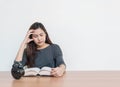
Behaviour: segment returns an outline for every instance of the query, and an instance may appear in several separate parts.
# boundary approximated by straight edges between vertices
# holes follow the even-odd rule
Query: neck
[[[47,47],[48,46],[50,45],[46,43],[45,42],[42,46],[38,46],[37,49],[43,49]]]

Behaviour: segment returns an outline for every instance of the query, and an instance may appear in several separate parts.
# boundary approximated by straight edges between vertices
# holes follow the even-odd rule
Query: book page
[[[40,69],[36,67],[32,68],[29,68],[25,69],[25,73],[24,76],[35,76],[39,73]]]
[[[51,75],[51,68],[49,67],[45,67],[41,68],[41,69],[39,73],[40,75],[49,76]]]

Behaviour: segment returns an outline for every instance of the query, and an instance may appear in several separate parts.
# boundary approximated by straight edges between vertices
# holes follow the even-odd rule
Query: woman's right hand
[[[23,43],[26,44],[32,41],[34,40],[28,37],[35,32],[33,31],[35,30],[29,30],[26,35],[24,40]]]

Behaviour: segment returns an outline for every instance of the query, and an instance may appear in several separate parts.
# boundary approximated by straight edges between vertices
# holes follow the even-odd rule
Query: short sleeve
[[[58,46],[60,45],[54,44],[53,48],[54,50],[53,49],[54,53],[54,57],[55,67],[56,67],[62,64],[66,65],[63,59],[63,54],[61,48]]]

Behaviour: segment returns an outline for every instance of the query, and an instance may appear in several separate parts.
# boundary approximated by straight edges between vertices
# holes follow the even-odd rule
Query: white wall
[[[48,31],[53,42],[59,44],[61,47],[63,51],[64,55],[64,59],[67,65],[67,70],[120,70],[120,1],[118,0],[0,0],[0,61],[0,71],[3,71],[10,70],[20,45],[30,25],[34,22],[38,21],[43,23]]]

